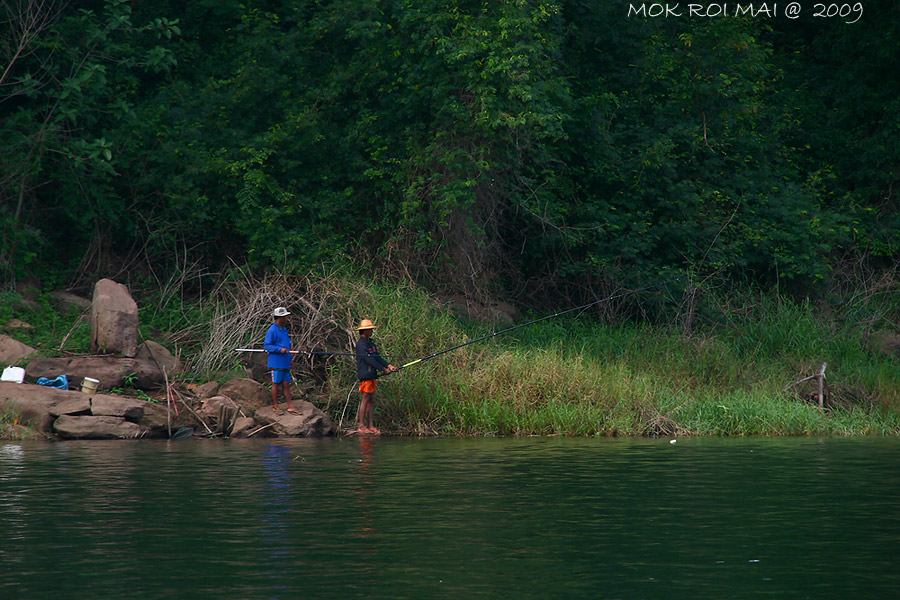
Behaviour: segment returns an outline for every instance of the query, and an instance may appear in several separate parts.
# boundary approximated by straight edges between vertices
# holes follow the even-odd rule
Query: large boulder
[[[249,378],[234,378],[221,386],[218,391],[218,395],[222,396],[226,396],[234,400],[243,407],[250,410],[251,412],[263,407],[271,404],[271,392],[258,382]]]
[[[151,390],[164,388],[164,377],[156,363],[148,360],[133,358],[122,358],[110,356],[88,356],[90,357],[56,358],[39,358],[31,361],[26,368],[26,375],[33,378],[44,377],[51,379],[64,373],[67,377],[71,388],[79,389],[85,376],[100,380],[99,389],[112,389],[129,385],[142,390]]]
[[[95,284],[92,303],[91,326],[92,351],[106,353],[117,353],[127,357],[136,357],[138,343],[138,307],[125,286],[109,279],[101,279]]]
[[[35,349],[6,335],[0,335],[0,364],[13,364],[35,352]]]
[[[304,401],[294,401],[298,413],[276,414],[272,406],[266,406],[256,411],[254,415],[257,422],[264,426],[269,426],[270,432],[280,436],[293,437],[317,437],[334,435],[335,431],[334,425],[327,415],[311,403]]]

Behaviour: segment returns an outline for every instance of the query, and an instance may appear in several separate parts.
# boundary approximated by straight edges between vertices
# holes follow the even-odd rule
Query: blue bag
[[[45,377],[41,377],[37,379],[37,384],[51,387],[64,390],[69,390],[67,377],[64,373],[51,380]]]

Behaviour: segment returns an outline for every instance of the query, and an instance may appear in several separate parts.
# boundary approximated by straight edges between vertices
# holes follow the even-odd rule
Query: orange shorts
[[[376,382],[375,378],[370,380],[365,380],[360,382],[360,389],[359,387],[361,393],[374,393],[376,390]]]

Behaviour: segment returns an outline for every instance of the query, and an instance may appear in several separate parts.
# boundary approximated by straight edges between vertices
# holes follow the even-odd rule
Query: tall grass
[[[382,429],[405,434],[622,436],[633,435],[900,435],[900,359],[871,348],[862,309],[854,305],[852,318],[769,294],[756,296],[730,308],[720,324],[686,337],[679,327],[629,323],[603,324],[586,315],[543,321],[422,362],[379,380],[377,418]],[[372,319],[377,325],[374,340],[395,367],[492,332],[492,326],[462,322],[451,310],[414,284],[380,281],[371,276],[345,269],[297,279],[277,274],[259,281],[244,274],[222,284],[195,306],[181,302],[178,311],[199,316],[179,331],[165,332],[165,340],[189,349],[183,359],[212,379],[217,369],[234,369],[236,346],[259,346],[273,305],[286,305],[295,313],[292,322],[299,348],[352,353],[360,319]],[[358,401],[355,361],[352,356],[310,357],[301,377],[315,380],[309,398],[337,419],[352,422]],[[42,332],[29,333],[46,348],[55,348],[68,332],[67,351],[84,345],[85,332],[77,314],[47,312],[33,315]],[[817,371],[823,362],[828,363],[829,405],[824,411],[810,401],[813,383],[783,389]],[[169,317],[158,311],[152,323],[163,323]]]
[[[900,435],[900,371],[897,359],[867,350],[862,332],[822,316],[808,304],[767,297],[742,310],[742,319],[731,327],[721,327],[687,338],[674,328],[639,325],[612,326],[565,318],[540,323],[461,350],[383,380],[381,414],[398,431],[475,435]],[[792,383],[816,372],[822,362],[828,362],[829,407],[823,411],[803,397],[815,388],[799,386],[784,395],[782,391]],[[424,333],[431,323],[418,321],[414,329],[422,340],[445,346],[466,338],[466,328],[453,320],[440,320],[439,336]],[[393,341],[414,336],[403,317],[395,320],[383,347],[390,348]],[[397,315],[408,314],[395,305]]]

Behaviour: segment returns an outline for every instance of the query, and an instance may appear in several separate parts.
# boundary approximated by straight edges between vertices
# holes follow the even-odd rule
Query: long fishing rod
[[[436,352],[424,357],[414,357],[395,355],[382,355],[386,357],[401,358],[414,358],[416,359],[397,368],[398,371],[422,362],[428,361],[436,357],[472,344],[498,336],[502,334],[576,311],[583,311],[595,305],[625,297],[656,287],[662,284],[658,284],[614,295],[579,306],[561,311],[495,332],[461,344]],[[342,356],[357,356],[356,352],[336,352],[291,350],[286,353],[296,354]],[[268,352],[263,349],[243,348],[235,348],[234,352]],[[377,377],[385,376],[380,373]]]
[[[650,286],[611,296],[580,306],[568,309],[521,324],[489,334],[467,342],[436,352],[428,356],[416,359],[397,368],[397,370],[403,369],[419,363],[427,361],[441,355],[466,346],[521,328],[543,321],[548,320],[569,313],[581,310],[582,311],[601,303],[629,296],[658,286]]]
[[[289,350],[287,354],[321,355],[330,356],[357,356],[356,352],[341,352],[319,351],[311,351]],[[234,348],[233,352],[240,352],[263,353],[268,352],[264,349],[248,348]],[[412,358],[419,358],[414,356],[392,355],[383,355],[386,357],[401,358],[405,359]]]

